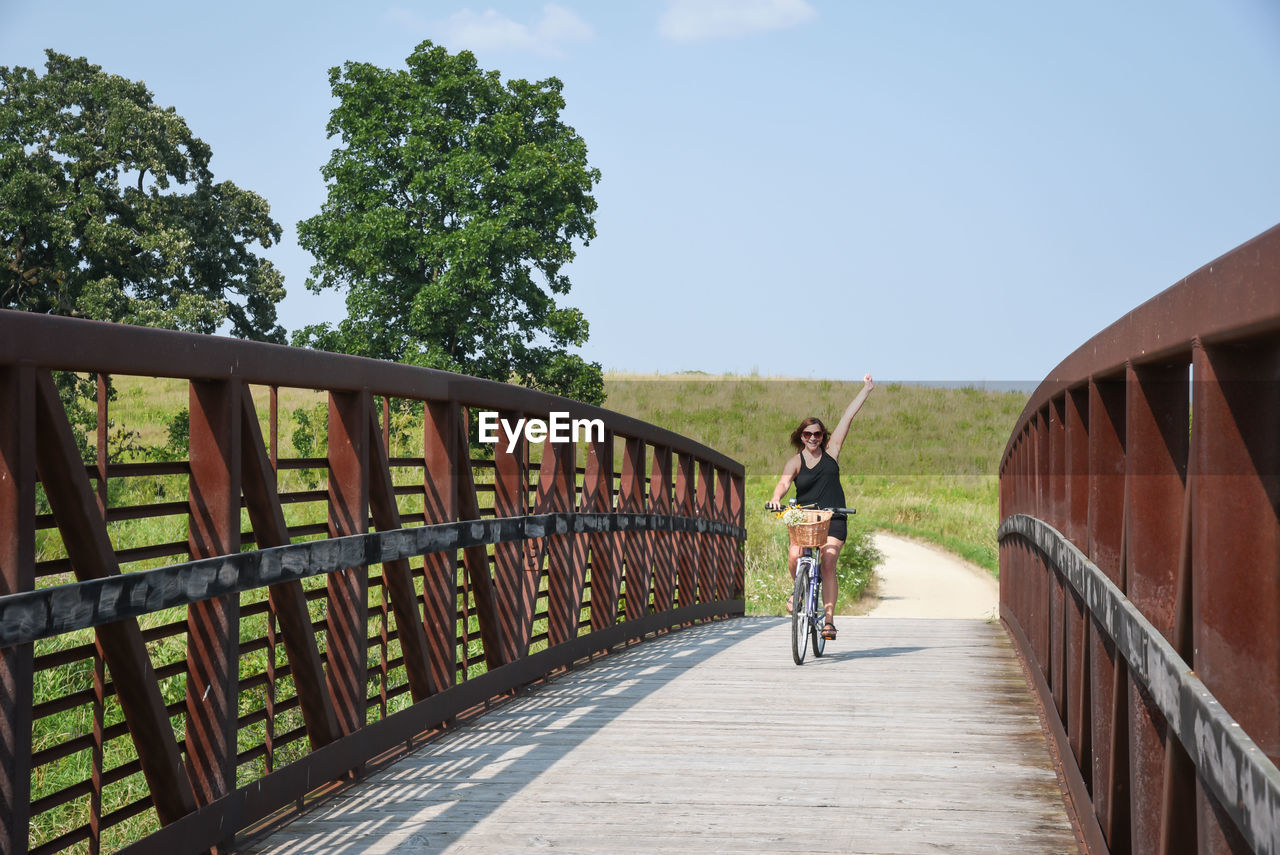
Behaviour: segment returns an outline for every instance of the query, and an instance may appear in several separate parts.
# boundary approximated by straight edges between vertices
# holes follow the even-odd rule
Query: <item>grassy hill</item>
[[[996,572],[998,508],[997,466],[1010,432],[1028,397],[1023,393],[897,385],[878,385],[855,420],[840,460],[844,490],[849,503],[858,509],[856,527],[891,531],[928,540]],[[784,540],[780,527],[763,508],[792,449],[787,438],[802,418],[814,414],[831,428],[860,387],[861,382],[699,375],[650,376],[606,375],[607,407],[694,438],[742,462],[747,469],[748,591],[751,611],[775,614],[784,598],[785,579],[775,571]]]

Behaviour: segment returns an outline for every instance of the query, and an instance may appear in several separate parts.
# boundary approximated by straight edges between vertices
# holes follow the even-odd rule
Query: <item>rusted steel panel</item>
[[[658,611],[667,611],[673,607],[676,581],[675,553],[674,544],[670,535],[662,532],[651,532],[649,536],[650,549],[654,562],[654,608]],[[649,502],[649,512],[655,514],[670,515],[672,505],[672,456],[669,448],[653,447],[649,480],[650,489]]]
[[[1065,721],[1067,713],[1067,655],[1069,640],[1067,625],[1068,595],[1059,576],[1050,569],[1047,573],[1050,594],[1049,611],[1050,633],[1050,683],[1059,720]],[[1060,531],[1066,527],[1067,508],[1067,480],[1064,476],[1066,464],[1065,395],[1048,402],[1048,439],[1050,520]]]
[[[239,596],[227,595],[198,602],[188,607],[187,630],[188,635],[186,711],[187,715],[186,740],[187,765],[198,805],[206,805],[235,789],[239,687],[238,674]],[[197,381],[190,383],[189,396],[189,554],[194,559],[239,553],[242,454],[241,413],[244,385],[235,379],[224,381]]]
[[[1034,608],[1031,601],[1033,582],[1031,575],[1032,557],[1028,551],[1024,550],[1018,553],[1015,560],[1016,572],[1013,578],[1013,595],[1016,610],[1024,629],[1028,634],[1034,649],[1034,624],[1031,618]],[[1028,423],[1020,444],[1020,465],[1022,476],[1023,493],[1021,507],[1032,511],[1037,505],[1037,478],[1035,454],[1036,444],[1036,422],[1034,418]]]
[[[548,569],[548,631],[550,645],[562,643],[576,636],[586,575],[586,540],[584,535],[563,535],[547,539]],[[576,443],[553,442],[549,437],[543,445],[538,493],[535,513],[565,513],[575,510],[576,476]]]
[[[589,538],[591,585],[590,617],[592,630],[599,631],[616,623],[621,580],[621,535],[611,533],[607,534],[592,534]],[[613,462],[614,438],[612,432],[607,430],[601,439],[593,439],[589,446],[580,510],[589,513],[611,513],[614,509],[613,484],[614,467]]]
[[[1037,660],[1047,683],[1051,685],[1054,681],[1052,647],[1052,573],[1039,556],[1033,556],[1030,583],[1030,610],[1023,628],[1031,631]],[[1036,515],[1041,518],[1051,517],[1053,513],[1051,490],[1052,479],[1051,462],[1051,431],[1049,410],[1047,406],[1041,409],[1033,423],[1035,427],[1035,445]]]
[[[699,573],[699,602],[714,601],[717,597],[717,568],[715,556],[715,545],[707,539],[700,539],[697,545]],[[698,460],[695,502],[695,512],[699,518],[714,519],[713,503],[715,491],[714,468],[709,461]]]
[[[161,823],[168,823],[195,809],[195,799],[136,619],[99,627],[97,637],[113,679]],[[92,492],[52,377],[44,370],[36,376],[37,470],[77,576],[80,580],[120,575],[97,500]]]
[[[494,584],[499,617],[503,626],[503,663],[512,662],[528,653],[533,618],[539,582],[539,568],[532,566],[528,559],[525,544],[506,543],[494,547]],[[500,427],[495,448],[495,487],[494,510],[497,517],[525,516],[528,512],[528,496],[527,444],[522,433],[513,439],[508,435],[505,427]],[[514,424],[525,414],[503,410],[499,412],[499,425]]]
[[[340,731],[347,735],[361,728],[366,720],[368,567],[352,566],[344,571],[328,575],[326,607],[326,649],[328,685]],[[368,531],[369,481],[368,465],[370,438],[371,402],[368,393],[331,392],[329,397],[328,464],[328,522],[330,538],[358,534]]]
[[[431,684],[439,690],[454,685],[456,681],[457,550],[448,550],[423,557],[423,596],[424,626],[429,654]],[[456,521],[459,517],[457,459],[459,455],[458,433],[459,411],[454,404],[428,401],[424,405],[424,521],[427,525]]]
[[[501,619],[496,587],[487,550],[482,546],[463,549],[467,580],[474,602],[487,670],[493,670],[504,663],[504,638],[506,630]],[[459,482],[458,497],[460,518],[468,520],[480,519],[480,509],[471,461],[468,452],[459,453],[455,464]],[[458,449],[469,449],[467,418],[460,414],[456,420]]]
[[[0,365],[26,361],[53,370],[93,370],[108,374],[159,376],[217,380],[235,376],[252,385],[276,385],[355,392],[367,389],[371,394],[456,402],[477,408],[538,412],[563,411],[578,419],[602,419],[614,432],[706,459],[741,475],[744,467],[722,453],[666,429],[598,407],[513,385],[378,360],[227,338],[5,310],[0,310]]]
[[[105,374],[99,372],[96,376],[96,398],[97,410],[95,451],[96,459],[96,489],[100,511],[105,515],[108,502],[108,434],[110,422],[109,417],[109,396],[108,379]]]
[[[431,678],[428,645],[408,559],[396,558],[382,563],[383,584],[391,603],[411,694],[414,701],[421,700],[435,691]],[[373,522],[378,531],[400,530],[401,522],[388,461],[383,442],[370,442],[369,477],[370,488],[369,499]],[[376,414],[370,409],[370,437],[377,434]],[[384,416],[389,416],[389,406],[384,400]],[[384,431],[388,424],[384,418]]]
[[[628,621],[643,617],[649,613],[651,578],[651,562],[646,535],[639,533],[627,533],[623,541],[623,555],[625,563],[624,589],[626,617]],[[628,437],[624,445],[618,508],[621,513],[643,513],[645,509],[645,471],[644,442]]]
[[[34,589],[35,537],[35,377],[31,366],[0,367],[0,412],[7,415],[0,419],[0,596]],[[32,644],[0,649],[0,851],[21,855],[28,850],[33,680]]]
[[[1024,631],[1028,632],[1034,648],[1035,641],[1034,608],[1034,580],[1032,576],[1034,557],[1029,551],[1024,550],[1019,556],[1019,572],[1016,577],[1018,607],[1024,627]],[[1025,507],[1035,508],[1038,501],[1038,462],[1036,456],[1038,445],[1037,420],[1032,418],[1027,427],[1027,435],[1023,438],[1022,449],[1022,459]]]
[[[1126,454],[1130,513],[1126,549],[1126,593],[1130,600],[1168,641],[1173,637],[1188,448],[1189,387],[1186,362],[1161,365],[1129,366],[1127,375]],[[1151,853],[1158,852],[1164,784],[1166,725],[1149,695],[1135,681],[1128,699],[1133,852]]]
[[[1273,762],[1280,757],[1280,439],[1280,339],[1272,338],[1235,344],[1209,345],[1196,349],[1193,424],[1197,471],[1194,477],[1192,532],[1195,669],[1211,693]],[[1225,852],[1238,843],[1237,832],[1213,811],[1202,796],[1198,827],[1201,852]]]
[[[332,742],[339,734],[337,720],[327,686],[304,592],[300,582],[293,580],[273,584],[269,591],[270,609],[279,624],[310,745],[314,749]],[[249,518],[259,548],[288,545],[290,541],[276,484],[276,473],[267,456],[252,397],[246,387],[242,395],[242,487]]]
[[[1052,399],[1047,405],[1048,450],[1047,448],[1049,482],[1047,486],[1048,505],[1049,511],[1048,520],[1060,530],[1065,529],[1068,507],[1066,469],[1066,394],[1060,397]]]
[[[1089,495],[1090,489],[1089,466],[1088,410],[1089,390],[1086,386],[1068,390],[1065,396],[1065,447],[1064,478],[1066,489],[1065,535],[1079,548],[1087,549]],[[1065,723],[1072,754],[1079,769],[1089,770],[1092,765],[1087,714],[1090,705],[1087,690],[1090,669],[1086,663],[1087,627],[1083,601],[1071,590],[1065,596],[1067,644],[1066,685],[1067,697]]]
[[[729,473],[728,522],[745,529],[745,481],[743,476]],[[745,599],[745,556],[741,538],[733,538],[726,547],[731,554],[732,585],[730,593],[733,599]]]
[[[734,565],[729,538],[711,538],[716,551],[718,600],[724,601],[731,598],[734,585]],[[724,469],[715,469],[716,481],[712,507],[712,518],[718,522],[727,523],[730,518],[729,504],[730,500],[730,473]]]
[[[1064,467],[1063,472],[1066,491],[1066,504],[1064,533],[1077,547],[1087,551],[1088,541],[1088,515],[1090,486],[1089,465],[1089,388],[1085,386],[1068,391],[1065,398],[1065,420]]]
[[[1170,737],[1172,733],[1166,720],[1161,795],[1161,821],[1157,851],[1163,855],[1189,855],[1196,852],[1198,840],[1196,796],[1197,790],[1195,764],[1179,739]],[[1194,653],[1192,645],[1192,546],[1194,478],[1197,467],[1194,449],[1188,449],[1186,484],[1183,494],[1171,634],[1166,637],[1174,652],[1194,667]],[[1149,693],[1144,700],[1151,700]]]
[[[1090,460],[1089,557],[1123,591],[1123,555],[1125,512],[1125,385],[1123,380],[1100,379],[1090,381],[1089,417]],[[1127,769],[1127,754],[1121,758],[1112,753],[1118,734],[1115,719],[1118,701],[1114,646],[1090,624],[1092,640],[1090,654],[1091,744],[1099,749],[1093,753],[1092,787],[1095,811],[1113,852],[1127,847],[1129,835],[1125,823],[1127,797],[1121,802],[1115,790],[1116,781],[1127,779],[1127,771],[1121,776],[1120,763]],[[1127,703],[1127,686],[1123,691]]]
[[[1015,498],[1015,485],[1017,478],[1016,458],[1011,455],[1002,461],[1000,473],[1001,514],[1003,518],[1019,510]],[[1001,545],[998,551],[999,570],[998,575],[998,595],[1002,613],[1006,611],[1012,612],[1014,608],[1012,597],[1012,550]]]
[[[698,570],[697,537],[679,533],[676,543],[677,565],[677,603],[682,606],[694,604],[697,600]],[[674,513],[692,518],[695,514],[694,489],[696,461],[687,454],[676,455],[676,468],[674,502]]]
[[[1201,822],[1199,851],[1280,852],[1280,770],[1260,745],[1253,741],[1242,722],[1236,721],[1185,661],[1104,573],[1058,532],[1044,522],[1025,515],[1014,515],[1003,522],[997,535],[1002,542],[1021,537],[1047,556],[1085,601],[1094,625],[1114,646],[1168,723],[1172,734],[1195,756],[1201,785],[1217,802],[1220,820],[1240,835],[1223,850],[1223,841],[1206,834]]]

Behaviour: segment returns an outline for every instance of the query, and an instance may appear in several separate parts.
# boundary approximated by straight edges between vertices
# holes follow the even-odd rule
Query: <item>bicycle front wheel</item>
[[[797,565],[792,601],[792,630],[791,637],[793,657],[795,664],[802,665],[807,651],[812,623],[809,611],[809,577],[810,571],[808,562],[800,561]]]

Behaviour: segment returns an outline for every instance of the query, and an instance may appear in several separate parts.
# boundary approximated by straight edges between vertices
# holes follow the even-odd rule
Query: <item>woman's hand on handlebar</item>
[[[778,511],[782,510],[782,506],[780,502],[776,500],[770,500],[765,503],[765,509],[772,511]]]

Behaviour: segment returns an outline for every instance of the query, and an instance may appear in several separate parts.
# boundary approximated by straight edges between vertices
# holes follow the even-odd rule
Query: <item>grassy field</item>
[[[878,385],[853,423],[840,460],[846,500],[858,510],[847,551],[856,544],[854,531],[886,530],[930,541],[996,573],[998,493],[996,471],[1008,434],[1026,402],[1026,394],[968,389],[949,389],[891,384]],[[742,462],[746,469],[748,598],[752,613],[779,613],[785,598],[786,576],[779,568],[786,535],[764,507],[792,450],[788,436],[802,418],[814,414],[831,428],[860,388],[861,382],[701,375],[696,374],[655,377],[615,374],[606,376],[607,408],[638,417],[698,440]]]

